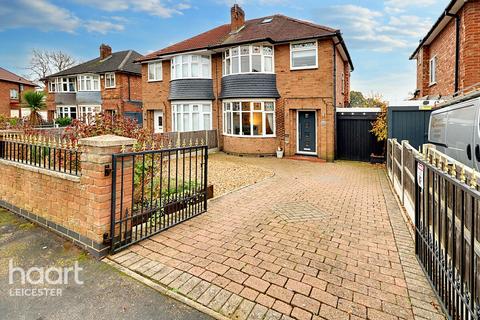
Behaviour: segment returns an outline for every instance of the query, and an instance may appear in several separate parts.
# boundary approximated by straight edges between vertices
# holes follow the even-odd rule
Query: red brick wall
[[[148,64],[142,64],[142,80],[141,84],[144,116],[145,121],[144,122],[149,130],[153,130],[153,118],[149,117],[148,110],[163,110],[164,116],[164,131],[171,131],[171,126],[172,122],[171,117],[171,110],[170,103],[168,99],[170,78],[170,61],[163,61],[162,66],[162,80],[150,82],[148,80]]]
[[[5,81],[0,81],[0,115],[7,116],[5,117],[10,117],[12,108],[13,109],[18,111],[20,107],[19,103],[21,102],[21,95],[26,91],[30,90],[34,90],[33,86],[24,85],[24,89],[21,93],[20,89],[20,85],[18,83],[14,83]],[[10,89],[17,89],[19,96],[19,100],[10,100]]]
[[[101,88],[102,106],[103,110],[115,110],[120,113],[127,112],[141,112],[140,108],[125,102],[128,100],[141,100],[141,76],[125,74],[116,72],[115,75],[115,88],[105,88],[105,82],[104,75],[102,75],[101,84]],[[129,92],[129,87],[130,89],[130,95]]]
[[[455,20],[453,17],[431,44],[422,48],[419,53],[417,59],[417,88],[420,92],[419,97],[430,95],[450,96],[455,92],[455,59],[456,25]],[[459,79],[459,90],[480,82],[480,37],[480,0],[468,1],[459,12],[460,19],[460,34]],[[430,76],[429,63],[430,59],[435,56],[437,57],[437,66],[436,73],[437,83],[432,86],[429,82]]]
[[[462,76],[460,83],[463,89],[464,88],[480,83],[480,0],[471,0],[465,4],[463,16],[464,18],[463,27],[464,31],[463,42],[464,40],[463,49],[462,64],[461,68]]]

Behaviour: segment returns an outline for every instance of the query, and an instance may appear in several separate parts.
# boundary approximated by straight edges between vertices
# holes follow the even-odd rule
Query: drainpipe
[[[461,19],[459,15],[457,14],[452,14],[446,11],[445,15],[450,17],[455,18],[456,31],[455,58],[455,67],[454,92],[454,96],[456,96],[459,90],[459,73],[460,51],[460,27]]]
[[[128,83],[128,99],[130,102],[131,98],[131,88],[130,75],[127,75]]]

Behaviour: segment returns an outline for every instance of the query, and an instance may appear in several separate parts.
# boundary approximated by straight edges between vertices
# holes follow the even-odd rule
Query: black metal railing
[[[78,148],[66,142],[54,142],[45,140],[37,142],[29,142],[20,136],[15,138],[7,138],[0,141],[0,159],[2,159],[27,165],[41,168],[76,176],[80,176],[80,152]]]
[[[480,315],[478,260],[480,249],[478,241],[479,227],[478,206],[480,198],[480,194],[477,190],[475,174],[471,180],[471,185],[465,184],[465,176],[463,170],[457,180],[456,166],[449,165],[446,160],[432,159],[426,160],[418,156],[415,161],[416,180],[415,185],[415,224],[416,228],[415,237],[416,254],[443,306],[445,313],[452,319],[479,319]]]
[[[110,235],[105,237],[110,240],[111,252],[117,252],[130,245],[160,232],[200,214],[207,210],[208,147],[205,145],[145,151],[121,153],[112,155],[112,185],[111,226]]]

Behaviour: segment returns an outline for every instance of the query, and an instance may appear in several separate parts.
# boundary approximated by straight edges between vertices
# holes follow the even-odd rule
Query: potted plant
[[[284,152],[281,146],[279,146],[276,151],[276,154],[277,158],[281,159],[282,157],[283,159]]]

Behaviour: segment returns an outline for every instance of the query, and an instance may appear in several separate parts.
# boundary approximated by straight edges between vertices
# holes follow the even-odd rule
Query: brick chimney
[[[108,57],[112,54],[112,49],[109,45],[103,44],[101,44],[100,49],[100,59],[102,60]]]
[[[245,14],[243,10],[238,4],[234,4],[232,8],[231,9],[231,32],[235,32],[239,30],[245,23]]]

